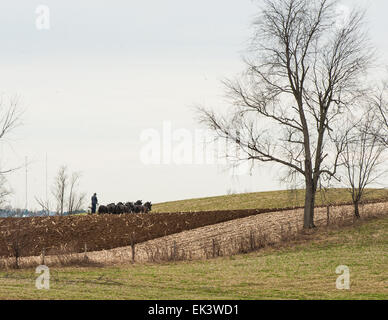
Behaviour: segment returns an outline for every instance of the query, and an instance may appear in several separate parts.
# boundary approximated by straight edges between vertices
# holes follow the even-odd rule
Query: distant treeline
[[[7,218],[11,217],[16,218],[28,217],[47,216],[56,216],[57,214],[56,212],[38,211],[32,211],[24,209],[0,209],[0,218]],[[79,214],[86,213],[86,211],[82,210],[71,213],[74,215],[75,214]],[[69,213],[65,212],[62,214],[65,216],[70,215]]]

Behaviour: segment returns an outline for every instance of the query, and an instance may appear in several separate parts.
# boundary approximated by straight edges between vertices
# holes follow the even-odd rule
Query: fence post
[[[330,207],[328,204],[326,208],[327,210],[327,226],[329,226],[330,220]]]
[[[176,242],[174,239],[173,246],[173,257],[172,257],[175,262],[176,258],[177,252],[176,253],[177,249],[176,246]]]
[[[42,249],[41,258],[41,265],[45,265],[45,248]]]
[[[254,251],[256,246],[255,241],[254,232],[251,228],[250,233],[250,239],[251,251]]]
[[[85,243],[84,246],[84,260],[87,260],[88,259],[87,254],[87,243]]]
[[[135,246],[134,235],[133,231],[130,238],[131,244],[132,259],[132,263],[135,263]]]

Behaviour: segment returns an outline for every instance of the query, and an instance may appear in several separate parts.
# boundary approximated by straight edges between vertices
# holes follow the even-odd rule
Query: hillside
[[[298,203],[291,200],[292,194],[286,191],[246,194],[212,198],[181,201],[166,206],[171,212],[160,213],[111,215],[89,215],[54,217],[0,218],[0,235],[3,240],[0,243],[0,257],[27,256],[40,255],[44,250],[48,256],[61,252],[84,252],[85,248],[89,251],[95,251],[104,250],[127,246],[133,242],[139,243],[188,230],[216,224],[241,218],[263,214],[267,212],[282,211],[304,204],[302,200]],[[329,194],[332,203],[343,204],[350,200],[344,190],[331,190]],[[373,201],[387,199],[386,191],[374,191],[369,193],[368,200]],[[215,211],[204,210],[199,212],[198,207],[209,208],[215,208]],[[304,195],[300,191],[294,194],[300,198]],[[187,212],[179,212],[178,208],[187,208]],[[244,208],[237,210],[231,208],[239,206]],[[257,209],[246,209],[247,205]],[[221,211],[224,205],[228,208]]]
[[[152,212],[179,212],[202,211],[226,210],[261,209],[274,209],[290,207],[300,207],[304,206],[304,200],[305,190],[285,190],[281,191],[277,191],[237,194],[230,195],[184,200],[153,204]],[[345,189],[331,189],[326,193],[318,193],[315,205],[319,206],[327,203],[336,204],[342,204],[351,202],[351,194]],[[388,200],[388,189],[368,189],[365,199],[370,201],[383,199]],[[323,201],[325,195],[328,200]]]
[[[222,222],[272,211],[268,209],[256,210],[218,211],[178,213],[150,213],[146,214],[98,215],[85,215],[42,217],[12,218],[0,218],[0,257],[41,255],[43,248],[48,256],[60,252],[83,252],[85,247],[93,251],[110,249],[130,245],[132,241],[138,243],[176,233]]]
[[[388,218],[383,218],[340,230],[335,230],[322,234],[321,237],[295,246],[277,249],[269,248],[248,254],[202,261],[169,263],[148,265],[116,266],[101,268],[50,268],[51,277],[50,290],[35,290],[35,269],[12,271],[0,271],[0,298],[13,299],[228,299],[379,299],[384,300],[388,299],[388,289],[386,285],[388,236]],[[335,271],[338,266],[345,264],[351,269],[351,290],[337,290],[335,286],[337,275]]]

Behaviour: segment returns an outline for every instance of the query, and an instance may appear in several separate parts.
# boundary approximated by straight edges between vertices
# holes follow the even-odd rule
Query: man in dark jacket
[[[91,199],[92,205],[91,207],[92,211],[91,213],[93,214],[96,213],[96,209],[98,201],[97,198],[96,194],[95,192]]]

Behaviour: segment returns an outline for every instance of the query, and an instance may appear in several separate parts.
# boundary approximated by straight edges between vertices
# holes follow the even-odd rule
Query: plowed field
[[[264,209],[260,210],[215,211],[186,213],[162,213],[111,215],[96,215],[52,217],[10,218],[0,218],[0,257],[14,256],[17,250],[19,256],[27,256],[40,255],[44,247],[46,255],[60,252],[83,252],[86,244],[87,251],[95,251],[116,248],[130,245],[133,237],[134,244],[191,229],[272,211],[274,209]]]
[[[140,243],[184,231],[260,214],[278,211],[287,211],[295,208],[284,208],[280,209],[240,210],[175,213],[157,213],[113,215],[96,215],[52,217],[10,218],[0,218],[0,257],[25,256],[38,256],[44,250],[46,255],[61,253],[77,253],[77,252],[106,250],[128,246],[132,243]]]

